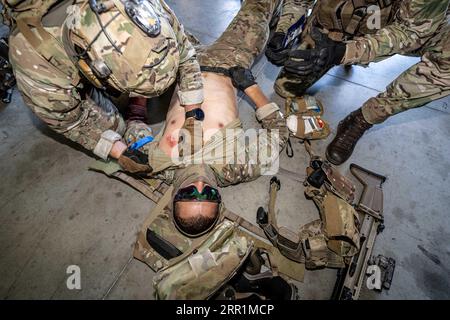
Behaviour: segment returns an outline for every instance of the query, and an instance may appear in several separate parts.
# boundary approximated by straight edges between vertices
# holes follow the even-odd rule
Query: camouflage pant
[[[373,98],[369,99],[362,107],[364,117],[369,122],[373,124],[384,122],[390,116],[414,108],[422,106],[430,102],[446,96],[450,95],[450,25],[447,24],[418,51],[421,56],[421,61],[407,70],[388,86],[386,91]]]
[[[250,68],[253,64],[255,60],[264,49],[268,40],[270,32],[270,23],[277,12],[281,12],[276,29],[278,31],[285,31],[299,19],[298,15],[302,13],[301,8],[299,5],[302,1],[298,0],[246,0],[238,13],[228,27],[218,39],[212,44],[208,46],[197,46],[197,59],[202,67],[223,68],[227,69],[236,66],[240,66],[246,68]]]

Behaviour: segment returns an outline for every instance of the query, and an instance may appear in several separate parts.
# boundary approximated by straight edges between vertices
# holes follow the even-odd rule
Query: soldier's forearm
[[[256,84],[249,87],[244,91],[246,95],[250,98],[255,105],[257,109],[266,105],[270,103],[270,101],[267,97],[262,91],[258,84]]]
[[[115,141],[120,139],[125,129],[125,124],[120,114],[113,112],[107,112],[90,100],[84,100],[76,107],[69,111],[64,112],[45,109],[33,103],[28,99],[25,100],[32,109],[51,129],[83,147],[87,150],[92,151],[98,156],[106,160],[109,156],[113,156],[111,153]],[[120,151],[117,147],[114,151]],[[105,134],[110,131],[110,134]]]
[[[115,159],[117,159],[124,153],[127,148],[127,146],[124,142],[120,141],[118,141],[114,143],[111,150],[109,154],[109,156]]]
[[[79,119],[71,123],[66,123],[57,126],[49,125],[56,131],[61,133],[69,139],[79,144],[86,149],[92,151],[101,158],[106,159],[110,156],[114,157],[115,153],[120,157],[120,144],[115,144],[122,136],[125,130],[125,123],[121,115],[117,112],[109,112],[103,109],[91,100],[83,100],[80,104],[79,108],[83,110]],[[113,148],[114,144],[116,148]]]
[[[368,64],[377,60],[378,58],[390,56],[396,54],[403,54],[411,52],[421,47],[424,42],[424,38],[420,39],[414,31],[405,28],[405,26],[396,25],[392,25],[380,30],[376,35],[367,35],[361,38],[347,42],[346,47],[346,52],[342,64],[346,65],[359,63],[360,64]]]
[[[176,33],[179,46],[180,58],[179,70],[178,71],[179,78],[178,82],[179,86],[179,90],[178,94],[181,105],[185,106],[192,105],[201,104],[204,98],[203,91],[203,84],[200,66],[196,58],[196,52],[194,47],[190,42],[184,31],[184,29],[172,11],[174,22],[173,28]]]
[[[178,94],[180,101],[181,105],[185,106],[201,104],[204,98],[203,89],[203,85],[200,67],[195,57],[194,57],[180,65],[179,70],[179,90]]]

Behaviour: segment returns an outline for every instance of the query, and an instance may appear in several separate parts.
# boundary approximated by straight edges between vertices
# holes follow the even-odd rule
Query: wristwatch
[[[191,118],[193,118],[199,121],[203,121],[205,116],[203,111],[201,108],[198,108],[194,109],[185,113],[185,117],[186,119]]]

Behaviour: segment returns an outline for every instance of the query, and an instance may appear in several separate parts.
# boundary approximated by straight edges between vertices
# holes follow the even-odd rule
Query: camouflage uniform
[[[374,35],[369,35],[348,42],[343,64],[350,64],[358,63],[366,64],[377,59],[395,54],[410,54],[421,56],[421,61],[407,70],[388,86],[386,91],[373,98],[369,99],[362,107],[364,118],[370,123],[374,124],[383,122],[390,116],[409,109],[422,106],[429,102],[450,95],[450,47],[449,0],[411,0],[402,1],[396,21]]]
[[[274,32],[286,33],[292,25],[296,23],[300,18],[307,15],[309,9],[313,6],[314,0],[283,0],[281,6],[280,17],[275,28]]]
[[[180,101],[185,105],[197,104],[203,101],[201,74],[194,49],[184,32],[183,27],[163,0],[151,0],[161,21],[161,34],[153,38],[146,35],[131,20],[124,11],[123,5],[120,1],[114,0],[113,8],[98,15],[118,50],[114,48],[99,24],[94,13],[86,0],[79,0],[71,7],[72,0],[64,1],[41,19],[33,19],[33,14],[42,12],[40,5],[48,7],[58,1],[50,0],[41,2],[33,0],[27,0],[17,6],[28,6],[26,11],[10,12],[16,23],[10,39],[11,53],[11,60],[17,80],[18,88],[33,112],[57,132],[74,141],[89,150],[95,150],[104,132],[112,130],[122,135],[125,130],[124,122],[115,105],[110,100],[112,93],[118,93],[128,96],[139,96],[152,97],[160,95],[178,79]],[[77,51],[75,47],[87,48],[84,56],[92,62],[102,60],[112,73],[104,82],[99,84],[91,71],[82,69],[81,58],[77,59]],[[94,85],[106,90],[96,90],[90,92]],[[70,12],[80,12],[81,16],[71,16]],[[74,19],[72,25],[67,24]]]
[[[368,27],[372,17],[369,8],[373,5],[377,5],[380,9],[380,23],[379,27],[383,28],[393,21],[400,1],[366,0],[351,1],[331,0],[320,0],[313,6],[311,15],[308,18],[301,36],[300,42],[296,45],[295,49],[308,49],[315,46],[314,40],[310,36],[311,27],[315,27],[332,39],[340,42],[345,41],[368,34],[373,34],[378,30],[374,27]],[[274,87],[275,91],[281,96],[285,98],[291,98],[304,95],[305,91],[329,71],[329,68],[324,68],[320,74],[315,73],[305,77],[299,77],[286,71],[283,67],[276,80]],[[304,1],[308,5],[312,6],[311,1]],[[388,5],[384,5],[385,1]]]
[[[304,15],[307,9],[303,0],[275,0],[253,1],[247,0],[243,4],[240,10],[228,27],[218,39],[211,45],[204,47],[201,46],[197,48],[199,62],[202,67],[229,68],[237,66],[248,68],[252,66],[255,59],[264,49],[268,40],[270,32],[270,22],[276,18],[277,11],[279,13],[278,22],[276,26],[276,31],[285,32],[292,25]]]
[[[387,87],[386,91],[367,101],[362,108],[364,118],[371,124],[381,123],[390,116],[409,109],[422,106],[427,103],[446,96],[450,94],[450,51],[449,0],[407,0],[405,1],[395,1],[393,8],[397,8],[395,18],[392,22],[385,19],[381,21],[389,23],[374,34],[361,35],[347,42],[347,50],[342,64],[367,64],[395,54],[404,54],[422,56],[421,61],[406,71]],[[317,78],[311,80],[305,86],[304,79],[288,79],[285,74],[281,74],[274,87],[282,90],[283,83],[292,81],[291,86],[302,86],[301,91],[311,85]]]

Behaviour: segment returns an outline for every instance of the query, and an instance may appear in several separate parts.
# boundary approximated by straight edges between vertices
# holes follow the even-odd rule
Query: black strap
[[[216,67],[205,66],[201,66],[200,68],[202,72],[209,72],[221,74],[226,76],[230,77],[230,73],[228,68]]]
[[[290,138],[288,138],[287,143],[286,149],[286,153],[289,158],[292,158],[294,156],[294,152]]]
[[[147,241],[151,247],[155,250],[163,257],[167,260],[169,260],[179,256],[183,254],[182,253],[179,249],[169,242],[161,237],[153,231],[149,229],[147,229],[146,237]]]

